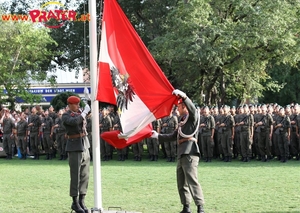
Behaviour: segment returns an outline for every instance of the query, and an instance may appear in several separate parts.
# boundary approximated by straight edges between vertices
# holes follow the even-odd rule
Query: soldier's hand
[[[185,93],[180,90],[176,89],[174,90],[173,90],[172,94],[178,96],[179,96],[184,99],[187,97]]]
[[[158,139],[158,133],[154,130],[152,130],[152,135],[149,137],[152,138]]]
[[[83,112],[87,114],[91,111],[89,110],[91,110],[89,105],[87,103],[84,108],[84,111]]]

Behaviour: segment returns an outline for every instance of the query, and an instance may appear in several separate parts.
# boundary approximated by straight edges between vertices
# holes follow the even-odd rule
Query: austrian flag
[[[115,131],[102,133],[100,137],[119,149],[133,143],[138,142],[142,139],[151,135],[151,122],[159,118],[169,115],[172,109],[174,103],[176,103],[177,97],[171,94],[174,89],[147,49],[120,7],[115,0],[105,0],[102,25],[101,43],[100,56],[98,64],[98,81],[97,100],[113,104],[117,106],[121,112],[120,116],[122,131]]]

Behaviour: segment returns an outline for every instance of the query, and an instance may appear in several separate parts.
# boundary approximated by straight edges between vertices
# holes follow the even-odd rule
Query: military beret
[[[184,102],[185,101],[181,98],[179,99],[178,100],[178,104],[180,104]]]
[[[68,103],[71,104],[78,104],[80,102],[80,98],[76,96],[70,96],[67,100]]]

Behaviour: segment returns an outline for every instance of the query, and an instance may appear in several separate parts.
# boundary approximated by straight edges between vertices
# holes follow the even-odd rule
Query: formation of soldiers
[[[62,124],[61,117],[65,109],[60,111],[57,114],[51,106],[46,110],[44,112],[40,106],[36,106],[31,108],[31,112],[28,108],[21,112],[11,111],[5,108],[1,109],[1,120],[0,118],[1,129],[3,133],[3,147],[6,154],[6,159],[12,159],[18,146],[21,155],[20,159],[24,160],[29,156],[33,156],[33,159],[39,160],[41,154],[45,154],[47,160],[52,160],[58,152],[60,156],[60,160],[67,160],[67,153],[65,152],[66,140],[65,129]]]
[[[230,162],[234,159],[238,159],[244,162],[249,162],[253,159],[259,160],[265,162],[276,159],[284,163],[291,159],[299,160],[300,151],[299,136],[299,127],[300,123],[299,104],[294,104],[283,107],[276,104],[250,105],[245,105],[236,108],[227,106],[219,107],[204,107],[200,110],[202,115],[198,141],[199,145],[202,150],[203,156],[206,162],[211,162],[212,159],[219,159],[225,162]]]
[[[262,105],[243,105],[236,108],[227,106],[217,107],[210,107],[206,106],[199,109],[200,116],[200,122],[198,134],[198,144],[201,151],[202,159],[206,162],[210,162],[214,160],[221,160],[225,162],[231,162],[234,158],[245,162],[249,162],[254,159],[266,162],[275,159],[285,162],[290,159],[300,160],[300,146],[299,139],[300,113],[298,104],[294,104],[284,107],[274,104]],[[22,112],[10,111],[4,108],[1,111],[0,122],[3,133],[3,147],[7,155],[6,159],[11,159],[15,153],[14,146],[18,147],[22,156],[21,159],[25,159],[29,155],[38,160],[41,154],[46,155],[45,159],[50,160],[54,158],[58,155],[58,160],[67,160],[67,154],[65,150],[67,138],[65,130],[61,118],[66,109],[62,109],[57,112],[51,106],[44,111],[39,105],[30,110],[26,109]],[[176,162],[177,141],[167,142],[152,138],[148,138],[140,142],[121,149],[117,149],[102,139],[100,137],[101,161],[108,161],[113,159],[114,153],[116,153],[116,160],[121,161],[128,159],[129,152],[132,151],[134,161],[141,161],[143,157],[147,160],[152,161],[158,161],[160,157],[169,162]],[[99,119],[99,123],[100,133],[107,131],[118,130],[122,131],[120,121],[119,113],[112,104],[107,107],[100,110]],[[179,117],[175,106],[170,115],[152,122],[153,129],[160,133],[171,133],[178,128],[178,123]],[[87,124],[86,128],[90,142],[90,152],[92,160],[92,112],[86,118]]]

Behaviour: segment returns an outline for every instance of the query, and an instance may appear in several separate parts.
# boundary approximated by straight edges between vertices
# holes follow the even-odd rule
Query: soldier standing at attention
[[[53,134],[52,131],[53,121],[51,117],[49,116],[49,112],[47,109],[44,114],[45,117],[42,118],[42,123],[41,125],[43,129],[43,144],[46,155],[46,160],[52,160],[53,154],[53,142],[52,138]]]
[[[30,138],[30,144],[31,150],[34,155],[34,159],[39,160],[39,150],[40,142],[39,133],[39,129],[41,125],[41,120],[39,115],[37,115],[37,111],[35,107],[33,107],[31,111],[32,112],[28,120],[28,127]]]
[[[294,157],[299,159],[299,155],[298,157],[299,151],[299,143],[298,132],[297,119],[299,111],[299,106],[300,105],[296,104],[292,107],[291,106],[292,112],[291,116],[290,114],[291,126],[291,131],[290,146],[289,151],[290,149],[290,158],[292,159]]]
[[[271,152],[270,147],[273,130],[273,119],[271,115],[267,113],[267,109],[266,105],[262,105],[261,108],[261,115],[262,115],[257,121],[255,125],[256,126],[256,130],[258,137],[258,144],[261,160],[263,162],[267,162],[271,157]]]
[[[23,111],[20,115],[20,122],[19,120],[16,127],[17,131],[17,136],[18,146],[20,147],[20,151],[22,155],[22,158],[20,158],[26,160],[27,150],[27,145],[28,147],[27,138],[28,133],[27,126],[28,124],[25,117],[25,113]]]
[[[242,116],[241,121],[238,125],[241,126],[240,138],[241,150],[241,151],[243,162],[250,162],[251,160],[252,155],[251,150],[251,145],[253,138],[253,125],[254,123],[252,115],[249,112],[248,104],[247,106],[246,104],[243,106],[244,112]]]
[[[279,113],[274,125],[275,125],[275,132],[274,132],[277,136],[277,142],[280,154],[280,161],[284,163],[287,162],[289,153],[288,145],[290,138],[290,132],[291,124],[289,116],[285,115],[285,109],[281,107],[279,110]]]
[[[7,156],[6,157],[7,160],[11,160],[13,155],[13,148],[12,146],[14,141],[13,138],[13,130],[15,126],[14,121],[14,119],[12,119],[12,115],[11,115],[9,110],[8,109],[4,109],[4,113],[1,119],[0,123],[3,127],[3,147],[5,152]]]
[[[52,129],[52,135],[54,131],[56,135],[57,148],[60,155],[60,159],[58,160],[65,160],[67,159],[66,146],[67,141],[66,136],[66,130],[63,124],[62,119],[62,115],[64,112],[64,110],[59,110],[58,115],[58,116],[55,121],[55,124]]]
[[[158,160],[159,144],[158,139],[154,138],[147,138],[147,145],[150,157],[149,161],[156,161]],[[152,124],[153,129],[159,133],[160,133],[160,119],[153,121]]]
[[[166,134],[159,134],[155,131],[153,131],[151,138],[157,138],[160,140],[169,140],[171,141],[177,138],[178,145],[177,156],[177,185],[178,191],[183,208],[180,213],[191,213],[190,207],[191,197],[192,197],[197,207],[197,213],[204,213],[204,198],[201,186],[198,181],[198,168],[200,153],[196,137],[200,122],[199,113],[195,107],[192,101],[181,91],[177,89],[173,91],[173,94],[180,97],[178,104],[178,110],[181,117],[178,129],[172,133]]]
[[[86,104],[83,112],[79,111],[80,98],[76,96],[71,96],[67,99],[69,110],[65,112],[62,116],[63,125],[65,126],[68,137],[66,148],[68,155],[70,171],[70,196],[72,197],[73,201],[71,208],[73,210],[77,213],[88,213],[89,211],[84,203],[84,199],[87,192],[89,177],[90,156],[89,151],[89,142],[83,139],[86,133],[86,121],[85,119],[90,110],[90,106]],[[78,194],[79,196],[79,202],[78,199]]]
[[[112,121],[110,116],[108,115],[109,113],[108,109],[104,108],[103,108],[102,112],[103,116],[101,118],[99,126],[100,126],[100,133],[106,132],[108,131],[112,131]],[[103,161],[108,161],[112,159],[111,153],[112,151],[112,146],[101,138],[100,139],[100,144],[101,156],[103,156]]]
[[[229,112],[230,108],[229,106],[225,105],[224,108],[224,117],[220,123],[219,128],[220,126],[219,132],[222,132],[223,134],[221,141],[224,157],[224,162],[231,162],[232,158],[233,143],[234,137],[234,129],[235,123],[233,117]]]
[[[171,133],[175,132],[174,131],[178,126],[178,121],[176,116],[174,116],[172,112],[171,112],[169,116],[165,119],[165,123],[162,124],[162,128],[164,128],[166,134]],[[172,141],[164,141],[164,145],[167,157],[167,162],[175,162],[176,150],[176,140]]]
[[[208,105],[203,108],[203,112],[204,122],[202,123],[200,123],[200,128],[201,134],[202,140],[201,138],[203,154],[206,163],[207,162],[211,162],[213,155],[214,139],[215,121],[213,116],[211,115],[210,114]]]

